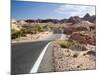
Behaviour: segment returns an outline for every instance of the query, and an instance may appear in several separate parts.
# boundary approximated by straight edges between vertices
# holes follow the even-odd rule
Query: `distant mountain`
[[[94,23],[96,23],[96,15],[92,15],[91,17],[88,13],[81,19]]]
[[[76,24],[81,23],[82,19],[78,16],[72,16],[74,17],[70,17],[67,22],[71,22],[72,24]]]
[[[86,15],[81,18],[78,16],[73,16],[68,19],[67,22],[71,22],[72,24],[76,24],[83,23],[83,20],[85,22],[96,23],[96,15],[89,16],[91,15],[87,13]]]
[[[96,15],[92,15],[92,17],[88,12],[86,15],[82,17],[76,16],[71,16],[70,18],[66,19],[60,19],[62,20],[54,19],[33,19],[21,20],[23,21],[20,20],[16,22],[23,23],[23,24],[26,23],[24,24],[29,23],[49,23],[50,22],[55,24],[58,23],[67,23],[78,24],[83,22],[81,21],[88,21],[92,23],[95,23],[96,21]],[[13,21],[15,21],[14,19]]]
[[[35,20],[30,19],[26,20],[25,21],[25,22],[32,23],[34,22],[39,23],[46,23],[50,22],[54,23],[58,23],[61,22],[57,19],[39,19]]]

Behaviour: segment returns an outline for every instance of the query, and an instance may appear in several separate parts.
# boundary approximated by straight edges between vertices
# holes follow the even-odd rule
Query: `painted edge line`
[[[39,66],[41,62],[46,51],[48,47],[51,42],[49,42],[44,48],[43,50],[36,61],[29,73],[37,73]]]

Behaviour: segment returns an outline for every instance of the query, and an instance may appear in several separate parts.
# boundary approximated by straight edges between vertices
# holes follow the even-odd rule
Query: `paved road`
[[[46,51],[42,60],[40,64],[37,72],[40,73],[53,72],[55,71],[53,57],[53,44],[49,44],[49,45]]]
[[[11,69],[12,75],[19,74],[28,74],[35,62],[42,51],[44,47],[45,47],[47,43],[53,40],[57,39],[61,37],[61,34],[55,34],[49,38],[48,39],[48,40],[34,42],[22,43],[12,44],[12,52],[11,50],[12,54],[11,58],[12,56],[11,65]]]

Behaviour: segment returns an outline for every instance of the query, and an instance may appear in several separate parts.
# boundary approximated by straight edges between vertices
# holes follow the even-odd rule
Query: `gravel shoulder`
[[[95,46],[87,45],[86,48],[87,46],[87,50],[85,51],[75,51],[70,49],[64,48],[60,48],[59,46],[55,45],[54,44],[53,51],[53,56],[55,71],[59,72],[60,71],[70,71],[85,70],[94,70],[96,67],[96,59],[95,50]]]

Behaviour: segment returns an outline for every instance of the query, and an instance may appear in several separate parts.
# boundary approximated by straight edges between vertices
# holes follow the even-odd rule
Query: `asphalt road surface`
[[[11,55],[11,73],[12,75],[19,74],[29,74],[29,72],[37,59],[45,46],[46,46],[47,43],[53,40],[55,40],[61,37],[61,34],[55,34],[49,38],[48,39],[48,40],[34,42],[20,43],[12,44],[12,45],[11,49],[12,47]]]

